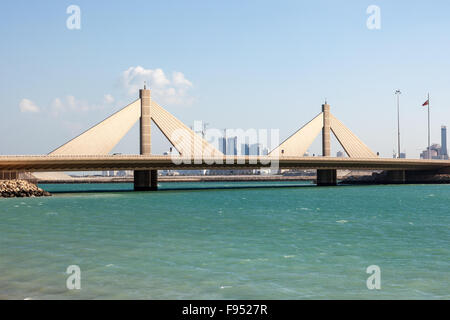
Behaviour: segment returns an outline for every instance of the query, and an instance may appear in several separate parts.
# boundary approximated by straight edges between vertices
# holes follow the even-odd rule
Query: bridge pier
[[[390,184],[402,184],[406,183],[406,171],[404,170],[389,170],[391,171],[387,171],[386,182]]]
[[[158,174],[157,170],[135,170],[134,173],[134,190],[137,191],[156,191],[157,189],[158,178]]]
[[[322,106],[323,117],[322,140],[322,156],[327,157],[331,157],[330,128],[331,128],[330,121],[330,107],[326,102]],[[337,186],[337,173],[336,169],[317,169],[317,175],[316,182],[317,186]]]
[[[0,171],[0,180],[11,180],[18,179],[18,172],[14,171]]]
[[[317,186],[336,186],[337,184],[337,170],[335,169],[318,169],[317,171],[317,175],[316,182]]]
[[[144,89],[140,90],[141,107],[140,128],[140,154],[146,156],[151,155],[151,93],[144,84]],[[158,176],[157,170],[134,170],[134,191],[153,191],[157,190]]]

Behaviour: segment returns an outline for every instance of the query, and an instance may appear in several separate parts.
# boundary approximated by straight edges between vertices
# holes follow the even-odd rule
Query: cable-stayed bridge
[[[155,190],[157,186],[157,170],[176,169],[180,170],[203,169],[244,169],[265,167],[299,169],[317,169],[317,185],[337,185],[336,169],[373,170],[388,170],[392,181],[398,183],[407,182],[408,172],[419,172],[423,176],[440,172],[450,172],[450,161],[437,160],[389,159],[379,157],[366,146],[355,134],[330,112],[330,106],[326,103],[322,105],[322,111],[313,119],[288,138],[266,156],[231,156],[225,155],[158,104],[151,99],[150,91],[144,87],[141,91],[138,99],[73,139],[54,150],[47,155],[27,156],[0,156],[0,179],[6,176],[12,177],[9,172],[60,171],[134,170],[134,182],[135,190]],[[112,150],[134,125],[138,120],[140,124],[140,155],[109,155]],[[152,122],[156,125],[177,151],[176,155],[165,156],[151,155],[151,142]],[[307,150],[320,133],[322,133],[322,157],[303,157]],[[348,158],[339,158],[331,157],[331,132],[347,153]]]

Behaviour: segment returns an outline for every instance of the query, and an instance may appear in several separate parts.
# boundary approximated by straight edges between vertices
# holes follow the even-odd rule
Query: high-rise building
[[[421,153],[420,157],[424,159],[449,159],[447,147],[447,133],[446,126],[442,125],[441,128],[441,145],[435,143],[430,146],[430,150],[426,149]]]
[[[421,153],[420,158],[425,159],[440,159],[441,147],[439,144],[432,144],[430,147],[429,151],[428,148]]]
[[[226,150],[226,155],[237,155],[237,137],[229,137],[228,139],[227,137]]]
[[[447,133],[446,126],[442,125],[444,126],[441,126],[441,154],[444,159],[448,158],[447,143]]]
[[[249,150],[249,154],[253,156],[256,156],[261,155],[261,150],[262,148],[261,144],[257,143],[250,145]]]
[[[248,143],[244,143],[246,144],[241,144],[241,155],[247,156],[250,155],[250,147]]]
[[[222,152],[225,156],[226,154],[226,149],[227,151],[226,147],[227,143],[225,142],[227,142],[225,137],[220,137],[219,140],[219,151]]]

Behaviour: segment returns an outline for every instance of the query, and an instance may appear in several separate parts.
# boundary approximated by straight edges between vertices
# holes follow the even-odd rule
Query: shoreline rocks
[[[52,196],[49,192],[45,191],[34,184],[24,180],[0,180],[0,198],[27,197],[31,197]]]
[[[388,175],[387,171],[384,171],[380,173],[373,173],[372,175],[354,176],[349,176],[342,180],[339,184],[348,185],[365,185],[388,184],[450,184],[450,174],[432,174],[425,172],[418,171],[416,172],[407,172],[404,182],[397,182],[392,180]]]

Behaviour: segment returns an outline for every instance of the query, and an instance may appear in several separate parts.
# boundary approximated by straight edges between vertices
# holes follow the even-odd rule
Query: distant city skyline
[[[31,2],[21,0],[4,3],[0,15],[0,33],[4,49],[0,53],[0,86],[1,102],[0,133],[4,138],[0,140],[0,154],[44,154],[49,152],[136,99],[145,80],[155,100],[188,125],[199,119],[210,124],[209,128],[280,129],[280,143],[319,113],[321,104],[327,99],[333,113],[375,152],[390,159],[397,148],[397,117],[395,90],[402,91],[400,107],[401,151],[411,158],[418,158],[427,145],[427,114],[422,104],[430,92],[431,116],[431,144],[440,142],[440,127],[450,125],[449,91],[450,71],[447,52],[450,48],[450,22],[447,17],[450,4],[446,1],[414,3],[406,1],[317,1],[313,2],[285,1],[276,4],[270,1],[182,2],[147,1],[102,3],[83,0],[74,3],[70,1]],[[138,153],[138,129],[136,125],[113,152]],[[68,29],[66,22],[70,15],[65,11],[72,3],[81,9],[80,29]],[[381,13],[380,29],[369,29],[366,23],[370,16],[366,11],[370,5],[379,6]],[[159,155],[168,150],[169,144],[155,126],[152,150]],[[308,150],[310,154],[321,155],[319,137]],[[341,149],[332,137],[332,155]]]
[[[428,151],[428,147],[423,151],[422,152],[420,156],[423,159],[441,159],[446,160],[450,157],[448,157],[447,146],[447,130],[446,126],[441,126],[441,142],[440,144],[436,143],[432,143],[430,147]]]

